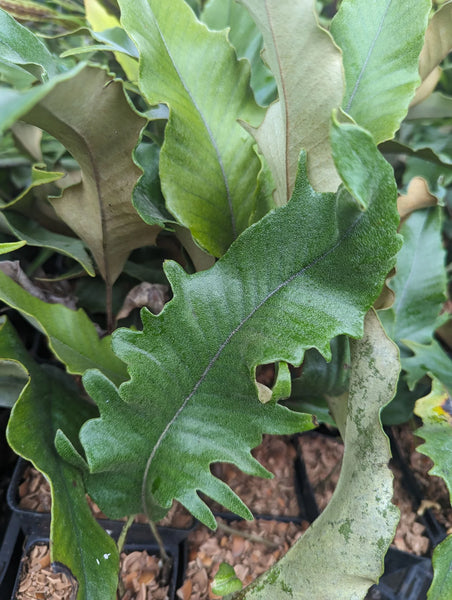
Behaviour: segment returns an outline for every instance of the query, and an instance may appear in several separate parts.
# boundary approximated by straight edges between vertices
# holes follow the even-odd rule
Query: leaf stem
[[[123,549],[125,541],[128,531],[134,520],[135,516],[136,515],[130,515],[124,525],[119,536],[117,544],[119,555],[123,550]]]
[[[159,547],[160,555],[163,563],[162,568],[161,577],[161,581],[162,585],[167,585],[170,579],[171,570],[172,568],[173,560],[167,553],[165,549],[164,544],[155,522],[150,519],[148,520],[151,531],[155,538]]]

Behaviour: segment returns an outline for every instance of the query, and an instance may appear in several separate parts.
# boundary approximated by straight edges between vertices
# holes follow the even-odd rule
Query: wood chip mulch
[[[261,444],[251,452],[257,460],[275,476],[272,480],[243,474],[235,465],[228,463],[215,463],[211,468],[214,475],[225,481],[244,502],[254,514],[261,515],[284,516],[299,516],[300,510],[295,489],[295,479],[294,462],[296,455],[296,450],[289,437],[265,435]],[[215,502],[207,502],[214,512],[224,512],[224,508]]]
[[[315,496],[320,512],[326,507],[334,491],[339,478],[344,449],[342,441],[337,438],[318,434],[314,432],[300,436],[299,441],[308,476],[314,491]],[[394,474],[394,491],[393,502],[399,509],[401,513],[400,520],[393,543],[397,549],[419,555],[424,555],[428,552],[430,543],[428,538],[425,534],[425,526],[420,523],[409,494],[401,485],[401,476],[399,470],[391,461],[390,467]]]
[[[433,466],[433,461],[428,457],[416,450],[417,447],[425,441],[421,438],[416,436],[411,425],[407,423],[399,426],[393,427],[393,432],[399,442],[400,448],[414,475],[424,496],[424,500],[418,510],[418,514],[422,513],[426,508],[431,508],[436,518],[445,528],[448,534],[452,534],[452,510],[449,493],[446,484],[442,478],[428,473]]]
[[[48,546],[44,545],[35,545],[23,560],[22,564],[19,588],[16,596],[16,600],[75,600],[77,584],[68,574],[62,572],[56,573],[51,569],[50,552]]]
[[[245,586],[273,565],[278,559],[282,557],[293,544],[310,525],[305,521],[300,524],[272,520],[240,521],[233,522],[228,525],[252,539],[245,538],[238,534],[233,534],[220,528],[227,523],[221,519],[217,519],[220,525],[217,531],[213,532],[201,525],[189,535],[189,561],[186,573],[186,579],[183,585],[177,592],[177,598],[181,600],[209,600],[220,598],[211,592],[210,587],[221,562],[227,562],[233,566],[237,576]],[[268,544],[256,541],[253,536],[258,536]]]
[[[19,589],[15,600],[75,600],[77,589],[77,582],[64,572],[56,572],[52,570],[49,547],[45,545],[35,545],[23,561]],[[122,600],[168,600],[168,594],[169,586],[162,587],[158,584],[161,564],[158,557],[152,556],[143,551],[135,551],[128,554],[121,553],[121,562],[120,575],[125,593],[117,596]]]

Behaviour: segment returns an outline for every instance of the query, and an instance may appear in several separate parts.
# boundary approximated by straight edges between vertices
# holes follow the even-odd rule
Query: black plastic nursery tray
[[[39,535],[45,538],[49,535],[51,516],[49,512],[41,512],[24,509],[19,506],[19,495],[18,490],[25,471],[29,463],[23,459],[19,459],[13,473],[12,479],[8,488],[7,498],[8,504],[11,509],[18,517],[23,533],[27,536],[34,536]],[[179,528],[167,526],[158,528],[160,534],[164,543],[176,545],[184,541],[197,522],[193,519],[191,525],[186,528]],[[127,533],[126,541],[129,543],[145,543],[154,540],[148,524],[142,523],[133,523]],[[97,521],[114,539],[118,538],[124,525],[124,521],[105,519],[97,519]]]
[[[293,463],[294,471],[294,488],[298,507],[297,514],[291,515],[281,515],[258,512],[251,509],[251,511],[255,520],[261,519],[266,520],[276,520],[284,522],[289,522],[300,523],[304,521],[312,522],[318,515],[318,511],[311,486],[307,477],[305,466],[297,453]],[[214,515],[229,521],[241,520],[241,517],[230,511],[213,510]],[[290,443],[297,449],[296,438],[292,438]]]
[[[425,556],[418,556],[390,547],[384,561],[385,568],[378,584],[371,587],[365,600],[426,600],[428,590],[432,582],[433,574],[431,559]],[[393,459],[402,472],[403,485],[417,506],[421,503],[422,496],[418,484],[403,457],[396,441],[390,430],[385,430],[390,440]],[[444,527],[439,524],[431,510],[427,510],[419,519],[425,527],[426,533],[431,543],[431,548],[435,546],[447,536]],[[306,474],[306,470],[300,445],[297,448],[299,460],[305,475],[304,495],[307,496],[307,504],[312,512],[313,520],[320,514],[312,487]],[[330,437],[337,437],[338,433],[320,425],[315,435]],[[313,433],[308,431],[308,435]]]
[[[18,517],[13,514],[10,519],[2,540],[0,547],[0,598],[3,600],[11,597],[11,594],[14,587],[22,553],[23,537]]]
[[[186,557],[186,551],[184,548],[184,542],[177,544],[169,544],[165,543],[165,549],[167,553],[172,559],[172,572],[169,587],[168,596],[169,600],[176,600],[176,592],[181,583],[184,569],[184,561]],[[23,546],[22,559],[19,564],[19,568],[16,567],[14,586],[11,596],[1,595],[1,600],[5,600],[8,598],[15,600],[20,584],[22,563],[26,560],[26,556],[32,549],[36,545],[49,545],[49,538],[41,535],[31,535],[26,538]],[[149,555],[159,556],[159,549],[156,543],[148,542],[126,543],[123,552],[128,553],[136,551],[146,551]]]

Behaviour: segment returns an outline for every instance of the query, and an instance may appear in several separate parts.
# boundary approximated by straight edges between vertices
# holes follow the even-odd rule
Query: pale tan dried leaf
[[[125,318],[136,308],[147,307],[154,314],[159,314],[163,309],[165,303],[168,298],[168,286],[160,284],[153,284],[146,282],[142,282],[142,283],[132,288],[127,295],[121,308],[116,318],[119,320]]]
[[[424,208],[438,205],[438,199],[430,191],[426,180],[421,177],[414,177],[409,183],[406,195],[399,196],[397,203],[398,211],[402,221],[407,218],[413,211]]]

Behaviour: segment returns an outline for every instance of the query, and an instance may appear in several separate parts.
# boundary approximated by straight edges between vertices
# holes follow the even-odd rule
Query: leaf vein
[[[231,340],[256,313],[259,309],[279,291],[300,276],[323,260],[338,248],[342,243],[351,233],[366,213],[362,212],[336,242],[331,247],[308,264],[282,282],[266,295],[240,322],[222,343],[215,354],[211,359],[190,393],[183,402],[172,418],[164,428],[152,450],[146,464],[143,476],[141,495],[144,512],[148,514],[146,502],[146,483],[151,465],[154,458],[169,430],[178,418],[204,381],[223,351]]]

